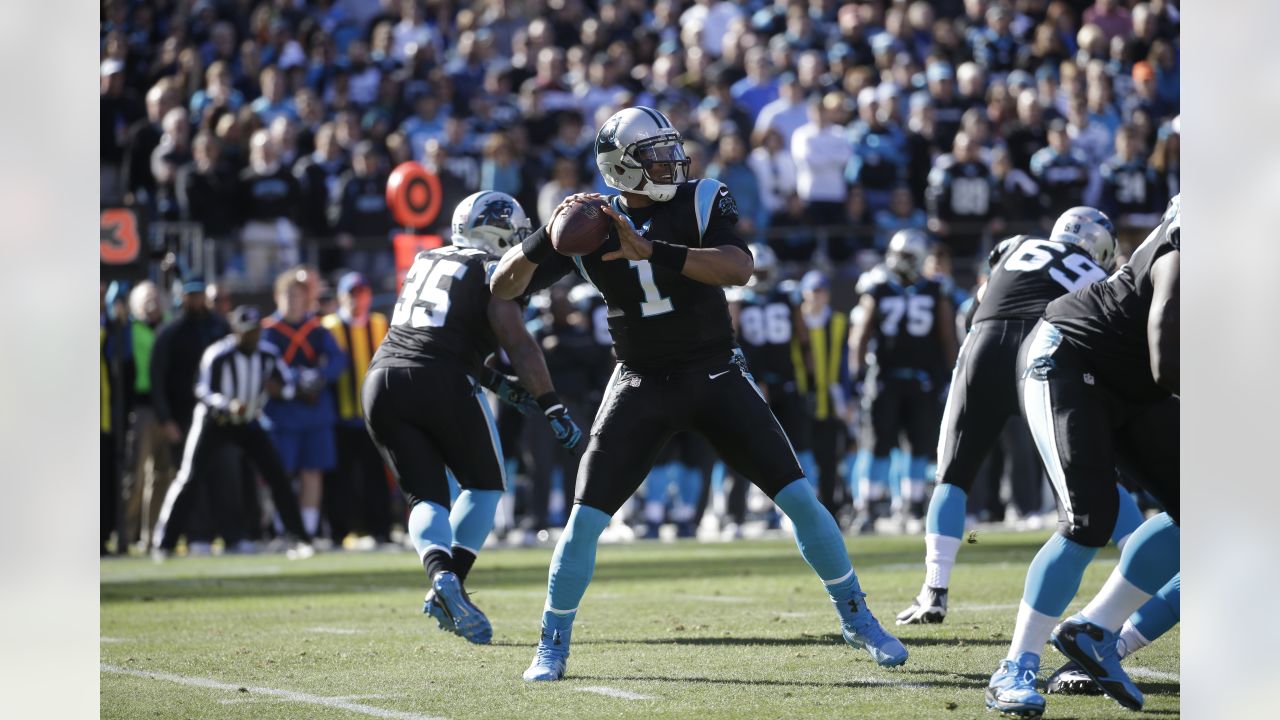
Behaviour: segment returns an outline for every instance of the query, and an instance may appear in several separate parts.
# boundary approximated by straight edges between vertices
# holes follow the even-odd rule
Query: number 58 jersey
[[[995,247],[989,257],[990,275],[981,301],[973,319],[974,323],[992,319],[1039,319],[1050,302],[1067,293],[1106,278],[1107,274],[1086,251],[1073,245],[1021,234],[1006,240]]]
[[[463,369],[474,372],[499,345],[488,320],[488,306],[491,297],[488,284],[488,269],[496,263],[496,258],[479,249],[452,246],[419,253],[408,271],[385,338],[369,367],[411,367],[423,365],[425,360],[452,360],[461,364]]]

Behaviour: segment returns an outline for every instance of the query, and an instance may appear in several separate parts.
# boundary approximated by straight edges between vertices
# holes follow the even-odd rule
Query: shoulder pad
[[[731,214],[736,220],[737,212],[736,203],[730,194],[728,188],[719,181],[712,179],[702,179],[695,181],[696,185],[694,189],[694,201],[695,215],[698,225],[699,240],[703,237],[712,217],[712,213],[718,208],[722,214]]]

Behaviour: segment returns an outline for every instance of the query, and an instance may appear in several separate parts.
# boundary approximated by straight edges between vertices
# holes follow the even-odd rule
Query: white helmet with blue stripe
[[[1080,247],[1090,254],[1100,267],[1109,271],[1114,263],[1116,247],[1114,224],[1106,214],[1094,208],[1086,206],[1077,206],[1066,211],[1055,221],[1050,240]]]
[[[616,190],[644,195],[657,202],[669,201],[674,197],[678,186],[686,180],[690,161],[683,151],[683,138],[667,117],[657,110],[642,106],[636,106],[618,111],[607,120],[598,132],[595,145],[597,165],[607,185]]]
[[[519,202],[508,194],[496,191],[482,191],[473,194],[462,200],[455,209],[451,224],[452,230],[451,241],[453,245],[480,249],[497,256],[503,255],[507,249],[523,241],[531,229],[531,223]]]

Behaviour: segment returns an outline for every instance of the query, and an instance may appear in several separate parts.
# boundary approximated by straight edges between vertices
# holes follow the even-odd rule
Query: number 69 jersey
[[[990,276],[972,323],[994,319],[1039,319],[1049,302],[1067,293],[1106,278],[1107,274],[1084,249],[1064,243],[1021,234],[1005,240],[995,247],[989,257]]]
[[[450,246],[419,253],[406,275],[402,290],[393,312],[386,336],[369,367],[390,367],[421,366],[424,360],[456,360],[468,371],[476,371],[487,356],[496,351],[498,344],[487,317],[489,300],[488,271],[497,259],[479,249]]]
[[[529,285],[529,293],[546,287],[573,269],[599,290],[608,307],[608,322],[618,360],[638,370],[659,370],[729,355],[734,347],[734,335],[723,289],[690,279],[673,269],[653,265],[649,260],[602,260],[602,256],[619,248],[619,241],[613,232],[594,253],[575,258],[554,254],[540,265]],[[680,185],[673,199],[641,208],[629,208],[615,195],[610,200],[614,208],[629,218],[641,236],[694,248],[732,245],[748,253],[747,246],[734,232],[738,216],[735,202],[727,187],[714,179],[696,179]]]

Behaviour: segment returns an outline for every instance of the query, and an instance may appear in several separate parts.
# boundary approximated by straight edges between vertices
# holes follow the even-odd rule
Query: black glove
[[[531,395],[521,386],[517,380],[486,366],[482,368],[480,380],[481,385],[495,393],[500,400],[512,406],[524,416],[537,407]]]
[[[556,440],[565,448],[571,450],[575,448],[581,440],[582,434],[581,430],[571,417],[567,409],[560,401],[555,393],[547,393],[537,399],[537,403],[542,409],[550,425]]]

